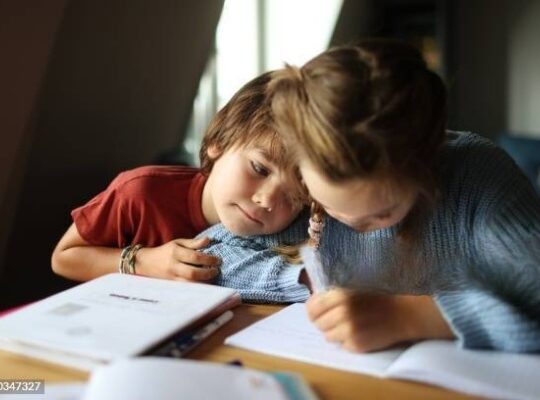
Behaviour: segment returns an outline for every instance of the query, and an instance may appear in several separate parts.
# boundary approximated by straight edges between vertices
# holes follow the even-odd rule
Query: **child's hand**
[[[197,251],[197,250],[205,247],[210,243],[210,239],[206,237],[197,239],[176,239],[158,247],[152,248],[141,248],[137,254],[136,270],[138,274],[155,277],[168,279],[194,281],[206,281],[215,277],[218,273],[221,260],[217,257]]]
[[[368,295],[342,289],[334,289],[325,293],[314,295],[308,300],[306,304],[309,317],[324,334],[327,340],[338,343],[348,350],[358,352],[366,352],[383,349],[401,342],[429,338],[452,338],[453,334],[442,316],[433,300],[428,296]]]

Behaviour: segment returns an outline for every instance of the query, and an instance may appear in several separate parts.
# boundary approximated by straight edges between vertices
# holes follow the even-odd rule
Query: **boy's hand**
[[[168,279],[194,281],[205,281],[213,279],[218,273],[221,260],[217,257],[197,251],[197,250],[205,247],[211,242],[208,237],[196,239],[176,239],[169,242],[158,247],[150,248],[141,248],[137,254],[137,258],[136,269],[138,274],[149,276]]]
[[[379,295],[362,294],[348,290],[340,289],[334,289],[325,293],[313,295],[306,304],[309,317],[324,334],[327,340],[338,343],[348,350],[356,352],[367,352],[387,348],[400,342],[431,338],[452,338],[453,334],[431,297],[427,296]]]

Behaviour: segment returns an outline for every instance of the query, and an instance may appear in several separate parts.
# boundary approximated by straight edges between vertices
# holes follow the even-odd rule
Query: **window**
[[[286,63],[300,65],[327,48],[342,4],[342,0],[226,0],[217,30],[215,54],[210,60],[200,83],[198,94],[194,102],[192,115],[185,141],[182,145],[182,156],[188,164],[198,165],[198,152],[201,139],[212,117],[244,83],[265,71],[280,68]]]

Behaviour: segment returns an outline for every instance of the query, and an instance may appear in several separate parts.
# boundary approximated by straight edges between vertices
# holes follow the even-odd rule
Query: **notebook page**
[[[425,382],[451,389],[495,399],[538,399],[540,392],[540,355],[515,354],[493,351],[463,350],[452,341],[426,341],[413,346],[406,351],[388,370],[388,377],[413,380]]]
[[[275,356],[287,358],[351,372],[363,373],[380,377],[384,376],[386,370],[404,350],[392,350],[366,354],[356,354],[340,348],[338,345],[327,342],[318,328],[309,321],[304,304],[298,303],[289,306],[270,316],[227,338],[225,344]]]

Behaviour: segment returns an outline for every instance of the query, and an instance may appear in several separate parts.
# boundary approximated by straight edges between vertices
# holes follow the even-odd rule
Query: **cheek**
[[[285,228],[300,214],[301,208],[293,207],[289,204],[287,204],[279,207],[279,208],[273,218],[273,224],[276,230],[281,230]]]
[[[222,198],[239,197],[250,197],[254,189],[253,179],[252,179],[250,174],[243,170],[235,170],[237,171],[227,173],[220,182],[217,191],[217,196]]]

